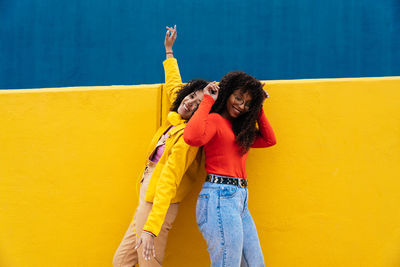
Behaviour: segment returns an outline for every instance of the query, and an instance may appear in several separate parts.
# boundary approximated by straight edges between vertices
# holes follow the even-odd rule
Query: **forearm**
[[[173,58],[173,49],[172,51],[173,45],[177,36],[176,24],[174,27],[173,27],[174,28],[166,26],[167,30],[164,42],[164,46],[166,51],[166,59]]]
[[[155,190],[152,209],[150,213],[143,229],[148,231],[156,235],[158,235],[167,213],[172,200],[176,197],[176,194],[182,179],[188,168],[192,164],[196,157],[198,152],[198,148],[188,146],[180,137],[179,139],[172,149],[167,161],[162,170]]]
[[[209,113],[213,104],[214,104],[214,100],[209,95],[205,95],[198,109],[194,114],[187,124],[184,131],[184,139],[186,143],[192,146],[196,146],[197,147],[202,146],[208,142],[212,137],[215,133],[215,126],[209,120]]]
[[[164,70],[165,76],[165,85],[164,85],[166,93],[171,104],[175,101],[177,92],[180,90],[182,83],[181,77],[178,64],[176,59],[172,57],[173,58],[166,59],[163,63]]]
[[[163,63],[165,72],[165,87],[168,98],[172,104],[175,101],[177,92],[181,87],[182,82],[178,66],[173,54],[173,45],[177,36],[176,25],[172,28],[167,26],[167,30],[165,38],[164,44],[166,55],[166,59]]]
[[[165,184],[165,180],[164,183],[160,182],[156,190],[155,197],[153,201],[153,205],[145,224],[142,230],[150,232],[156,236],[158,235],[164,222],[167,213],[172,200],[176,195],[177,188],[175,184],[171,183]]]
[[[272,146],[276,144],[276,138],[273,130],[263,110],[261,110],[260,113],[258,120],[259,130],[260,136],[256,137],[256,139],[252,146],[253,147],[255,148],[260,147],[267,147]]]

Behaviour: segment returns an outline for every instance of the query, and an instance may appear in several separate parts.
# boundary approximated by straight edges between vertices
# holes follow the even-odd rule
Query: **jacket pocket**
[[[207,212],[208,206],[209,194],[203,194],[199,195],[196,206],[196,220],[199,227],[205,223],[207,222],[208,214],[208,210]]]

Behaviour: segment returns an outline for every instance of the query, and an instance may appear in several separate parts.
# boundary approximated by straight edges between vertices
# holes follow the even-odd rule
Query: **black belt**
[[[243,188],[247,187],[248,183],[247,179],[231,177],[223,176],[212,174],[208,174],[206,178],[206,180],[207,182],[223,184],[234,185]]]

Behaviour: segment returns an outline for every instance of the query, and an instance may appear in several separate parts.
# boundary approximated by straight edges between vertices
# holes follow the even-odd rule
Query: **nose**
[[[244,102],[238,105],[238,107],[242,110],[240,111],[244,111],[246,107]]]
[[[187,105],[187,106],[191,108],[193,106],[194,100],[195,99],[191,99],[186,103]]]

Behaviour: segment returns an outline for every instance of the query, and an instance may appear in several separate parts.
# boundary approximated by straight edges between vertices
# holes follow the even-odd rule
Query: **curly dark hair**
[[[197,91],[202,90],[206,87],[209,82],[209,81],[201,79],[193,79],[181,87],[181,89],[177,92],[177,96],[175,100],[172,104],[170,110],[173,111],[177,112],[179,106],[184,98],[193,92]]]
[[[235,141],[239,146],[241,154],[245,154],[254,142],[256,136],[260,134],[257,125],[258,114],[262,108],[263,101],[265,96],[260,82],[255,78],[241,71],[233,71],[226,74],[221,80],[219,84],[220,89],[218,97],[212,108],[211,112],[221,114],[226,110],[226,106],[228,99],[234,91],[239,89],[241,93],[249,93],[252,98],[248,112],[245,113],[236,118],[232,122],[232,126],[235,137]]]

